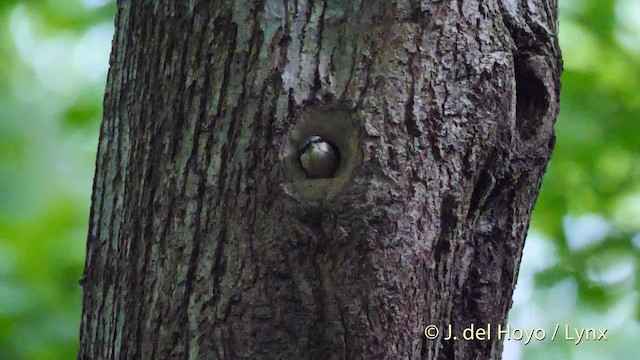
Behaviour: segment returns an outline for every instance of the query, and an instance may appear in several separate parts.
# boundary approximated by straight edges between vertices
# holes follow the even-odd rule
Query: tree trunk
[[[561,63],[557,41],[556,0],[369,0],[119,1],[97,160],[83,288],[84,296],[79,359],[500,359],[503,346],[496,325],[506,323],[530,216],[554,142],[553,126],[558,110]],[[341,162],[334,178],[307,179],[297,157],[305,139],[318,134],[338,147]],[[490,328],[489,338],[461,339],[464,330],[470,326]],[[427,325],[436,325],[441,333],[434,339],[424,336]],[[459,340],[446,339],[448,324]]]

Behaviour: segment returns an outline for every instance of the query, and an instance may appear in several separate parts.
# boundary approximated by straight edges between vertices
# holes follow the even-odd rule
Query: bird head
[[[339,164],[339,157],[338,152],[335,146],[325,140],[321,137],[316,135],[308,138],[305,144],[300,151],[300,163],[308,178],[314,179],[319,178],[330,178],[334,176]]]

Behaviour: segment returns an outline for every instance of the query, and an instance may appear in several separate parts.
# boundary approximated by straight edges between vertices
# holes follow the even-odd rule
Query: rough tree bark
[[[83,288],[84,296],[79,359],[499,359],[503,346],[494,329],[490,340],[458,341],[426,338],[426,325],[451,326],[457,335],[466,327],[505,324],[533,205],[554,143],[553,126],[558,110],[561,64],[557,38],[557,0],[369,0],[123,1],[119,3],[97,160]],[[342,161],[335,178],[307,180],[295,154],[305,136],[320,134],[338,146]]]

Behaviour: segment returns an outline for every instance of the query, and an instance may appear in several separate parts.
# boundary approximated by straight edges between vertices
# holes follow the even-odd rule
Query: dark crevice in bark
[[[219,232],[218,239],[214,248],[215,250],[215,255],[212,267],[212,277],[213,289],[217,289],[212,295],[211,305],[217,304],[221,295],[220,282],[225,273],[224,259],[223,259],[225,244],[226,246],[227,233],[226,218],[223,213],[221,222],[223,225]],[[214,326],[217,322],[217,313],[214,313]],[[227,310],[228,311],[232,310],[230,305]],[[220,325],[224,325],[222,322]]]
[[[346,95],[349,90],[350,89],[353,77],[354,76],[357,63],[356,59],[359,54],[357,50],[358,48],[356,43],[354,42],[351,47],[352,55],[350,63],[349,75],[345,83],[345,87],[344,90],[340,96],[340,100],[342,101],[345,99]]]
[[[428,351],[427,336],[425,335],[426,336],[421,336],[421,340],[420,357],[422,359],[427,359],[428,357]]]
[[[528,140],[536,136],[537,130],[545,121],[549,106],[549,100],[546,87],[522,57],[516,57],[515,62],[516,102],[516,125],[519,133],[523,140]]]
[[[457,359],[454,344],[454,342],[450,339],[449,341],[441,340],[440,342],[441,346],[439,350],[439,356],[438,358],[442,360],[446,360]],[[452,318],[451,320],[451,324],[453,329],[457,329],[455,322]]]
[[[358,100],[358,105],[355,107],[361,109],[363,106],[363,102],[371,84],[371,70],[375,61],[373,57],[376,54],[372,54],[372,56],[362,55],[363,70],[365,78],[364,85],[360,93]]]
[[[297,108],[295,99],[293,93],[293,89],[289,88],[288,92],[287,103],[287,115],[289,119],[295,119],[296,109]]]
[[[306,36],[307,27],[311,22],[311,17],[313,13],[313,9],[315,5],[315,0],[308,0],[305,14],[305,20],[303,24],[301,29],[299,41],[301,42],[300,47],[300,51],[301,51],[305,48],[305,44],[304,40]],[[295,5],[295,10],[296,8],[295,14],[298,15],[298,3],[296,0]],[[301,52],[298,54],[301,55]]]
[[[405,107],[405,122],[407,129],[407,133],[409,137],[408,141],[412,140],[409,138],[417,138],[423,136],[418,126],[415,118],[414,111],[415,83],[415,76],[412,70],[413,60],[411,55],[409,65],[409,71],[411,75],[411,82],[409,86],[409,91],[407,97],[407,101]]]
[[[493,175],[488,171],[490,170],[486,168],[481,171],[476,180],[470,200],[468,214],[474,216],[478,216],[478,210],[482,211],[484,204],[493,189],[495,183],[495,179]]]
[[[450,243],[454,238],[458,220],[455,212],[457,203],[456,197],[450,194],[444,196],[440,209],[440,217],[441,221],[440,226],[440,232],[436,246],[436,263],[443,263],[450,255],[453,244]]]
[[[315,99],[316,93],[321,89],[322,85],[322,81],[320,78],[320,64],[323,42],[323,36],[325,23],[324,19],[326,14],[327,5],[327,1],[323,0],[322,11],[318,21],[318,31],[316,43],[317,51],[315,55],[316,63],[313,82],[312,87],[311,85],[310,100]]]
[[[265,0],[259,0],[251,11],[252,17],[253,27],[248,46],[249,55],[253,55],[250,59],[248,56],[244,69],[245,73],[250,74],[255,64],[257,64],[260,58],[260,51],[266,39],[264,38],[263,25],[260,18],[264,13]]]
[[[335,305],[338,312],[340,324],[341,328],[343,332],[342,340],[344,348],[343,349],[343,353],[338,355],[339,358],[347,358],[345,357],[352,352],[351,348],[350,335],[348,332],[348,324],[346,320],[345,310],[341,308],[339,298],[338,300],[337,295],[333,294],[334,300]]]
[[[232,17],[230,15],[223,17],[221,25],[219,25],[221,30],[224,29],[224,33],[229,41],[229,48],[224,66],[223,78],[220,85],[220,95],[218,100],[217,117],[224,117],[223,109],[225,109],[226,91],[227,93],[229,78],[231,74],[230,70],[232,62],[233,62],[237,38],[237,24],[232,22]]]
[[[170,156],[174,162],[178,152],[179,146],[183,143],[185,139],[181,137],[185,131],[184,127],[186,122],[187,113],[185,110],[191,104],[194,94],[194,88],[191,86],[191,91],[187,92],[186,85],[186,71],[187,60],[189,53],[189,42],[182,42],[178,44],[175,42],[183,39],[176,39],[179,37],[169,35],[167,38],[167,52],[171,52],[179,58],[179,64],[176,72],[182,75],[177,87],[177,93],[187,95],[182,97],[175,99],[175,107],[172,113],[168,113],[167,125],[173,124],[172,135],[172,143]],[[192,23],[194,14],[188,23]],[[187,32],[183,30],[177,33]],[[197,36],[197,33],[191,36]]]

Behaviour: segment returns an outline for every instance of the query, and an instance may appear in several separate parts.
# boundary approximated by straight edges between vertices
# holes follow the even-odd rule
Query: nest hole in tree
[[[291,194],[308,203],[312,201],[329,199],[338,195],[349,183],[360,158],[359,154],[360,140],[358,122],[353,119],[351,111],[338,105],[321,104],[298,112],[296,124],[292,128],[289,134],[287,143],[283,152],[283,159],[285,160],[288,182],[285,186]],[[309,178],[302,167],[300,160],[300,151],[311,136],[319,136],[334,147],[338,157],[338,165],[331,177]]]
[[[515,66],[516,96],[516,123],[517,129],[522,139],[527,140],[533,138],[543,123],[549,107],[549,101],[546,87],[530,66],[528,62],[524,61],[516,61]]]

